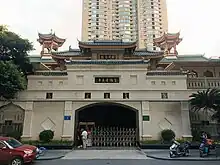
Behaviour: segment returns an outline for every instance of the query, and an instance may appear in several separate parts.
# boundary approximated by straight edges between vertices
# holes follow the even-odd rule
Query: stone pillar
[[[150,133],[150,129],[152,129],[150,123],[151,125],[150,118],[150,112],[149,101],[143,101],[142,104],[142,126],[143,124],[142,130],[143,128],[142,136],[142,140],[148,140],[152,138],[152,135]]]
[[[143,127],[141,126],[143,126],[142,115],[142,109],[140,109],[139,111],[138,109],[138,114],[139,128],[139,137],[140,139],[138,140],[142,140],[143,131]]]
[[[33,102],[26,102],[25,106],[21,108],[24,108],[25,112],[24,120],[23,129],[22,140],[31,140],[32,136],[32,128],[33,112]]]
[[[191,131],[191,126],[189,112],[189,105],[188,101],[183,101],[185,102],[181,102],[181,113],[182,129],[182,137],[185,138],[192,138]]]
[[[62,140],[73,140],[74,130],[74,125],[75,115],[73,113],[72,105],[72,101],[66,101],[65,103],[64,114],[63,118],[64,122],[63,123],[63,127]]]

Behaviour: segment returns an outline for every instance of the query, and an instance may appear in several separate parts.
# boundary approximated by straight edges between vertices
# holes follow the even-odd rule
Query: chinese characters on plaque
[[[95,83],[119,83],[119,77],[95,77]]]
[[[100,55],[100,59],[106,60],[109,59],[116,59],[116,55]]]

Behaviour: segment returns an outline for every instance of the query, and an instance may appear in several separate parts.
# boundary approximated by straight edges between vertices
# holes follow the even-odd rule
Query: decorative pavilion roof
[[[58,46],[62,46],[63,44],[66,40],[67,39],[64,39],[57,37],[55,33],[51,33],[47,34],[38,33],[39,39],[37,41],[41,44],[43,44],[43,42],[48,41],[52,41],[58,44],[60,45]]]
[[[182,38],[180,38],[180,32],[176,33],[165,33],[160,37],[156,38],[153,40],[155,44],[156,43],[161,43],[168,40],[179,40],[180,43],[182,40]]]
[[[121,40],[93,40],[95,41],[91,41],[85,42],[79,41],[79,47],[84,48],[104,48],[102,47],[107,48],[136,48],[136,46],[137,42],[124,42]]]
[[[177,33],[164,33],[161,37],[157,38],[156,38],[153,40],[155,45],[161,48],[166,49],[166,48],[170,49],[176,45],[177,45],[184,39],[180,38],[180,32]]]

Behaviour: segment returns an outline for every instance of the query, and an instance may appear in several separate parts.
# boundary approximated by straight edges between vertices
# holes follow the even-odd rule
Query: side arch
[[[24,122],[25,114],[25,110],[21,107],[17,105],[12,103],[8,103],[0,107],[0,135],[4,136],[8,136],[6,135],[11,132],[16,132],[22,135]]]

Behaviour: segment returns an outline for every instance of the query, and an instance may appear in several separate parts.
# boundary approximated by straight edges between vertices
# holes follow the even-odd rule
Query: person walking
[[[82,129],[82,135],[81,133],[83,144],[83,148],[86,149],[87,143],[87,138],[88,134],[86,130]]]
[[[82,138],[80,129],[78,129],[77,132],[77,141],[78,143],[77,144],[78,148],[82,148],[83,146]]]

